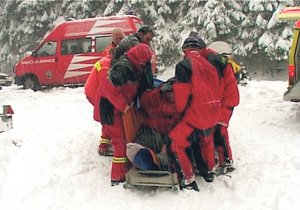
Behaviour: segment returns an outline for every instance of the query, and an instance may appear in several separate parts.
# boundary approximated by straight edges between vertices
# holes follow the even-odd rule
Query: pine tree
[[[276,16],[281,9],[282,8],[287,5],[288,2],[274,1],[270,1],[258,0],[256,1],[245,1],[243,7],[243,12],[246,16],[241,26],[241,33],[238,40],[241,46],[238,50],[238,52],[244,55],[253,54],[266,54],[267,58],[273,59],[277,58],[278,59],[286,57],[287,52],[287,48],[285,52],[275,47],[281,48],[280,44],[276,44],[279,39],[279,37],[286,40],[291,38],[290,33],[286,33],[282,37],[282,33],[287,24],[276,24],[277,18]],[[282,54],[280,56],[276,56],[276,52],[280,52]],[[291,28],[287,30],[291,31]]]
[[[277,14],[284,6],[300,6],[300,2],[295,0],[284,1],[280,0],[269,1],[261,0],[252,1],[230,0],[225,1],[219,0],[107,0],[100,1],[96,0],[65,0],[61,1],[51,0],[46,1],[40,0],[30,1],[24,0],[16,1],[0,1],[0,43],[1,47],[0,54],[0,70],[9,72],[12,67],[26,52],[34,49],[44,36],[48,32],[60,22],[65,21],[63,17],[80,19],[98,16],[134,14],[142,18],[145,24],[153,26],[156,34],[153,44],[158,56],[165,65],[173,65],[180,58],[182,41],[188,36],[190,31],[198,31],[208,44],[217,40],[227,41],[232,47],[236,55],[250,57],[254,55],[263,55],[261,59],[286,60],[291,40],[293,21],[277,21]]]
[[[26,51],[31,50],[36,46],[37,40],[41,40],[45,33],[51,28],[52,24],[57,18],[53,9],[53,5],[54,1],[12,1],[6,3],[3,10],[3,17],[1,25],[4,26],[1,31],[2,35],[2,39],[0,41],[1,45],[2,45],[9,49],[9,53],[1,53],[1,68],[11,68],[20,58]]]
[[[173,0],[174,1],[161,0],[156,3],[156,10],[153,5],[153,14],[155,14],[156,21],[154,23],[154,27],[156,30],[156,36],[154,42],[161,62],[166,65],[169,66],[173,64],[178,60],[181,54],[178,47],[178,43],[181,37],[180,34],[180,29],[177,25],[179,14],[180,10],[178,10],[178,5],[179,1]],[[157,11],[157,13],[154,12]]]

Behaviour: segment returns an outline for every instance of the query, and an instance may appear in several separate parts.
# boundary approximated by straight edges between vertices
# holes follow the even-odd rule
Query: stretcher
[[[179,189],[179,181],[176,173],[174,172],[165,171],[151,170],[143,171],[134,167],[130,169],[126,175],[126,181],[123,186],[126,189],[131,189],[137,186],[159,187],[170,188],[174,191],[178,191]]]

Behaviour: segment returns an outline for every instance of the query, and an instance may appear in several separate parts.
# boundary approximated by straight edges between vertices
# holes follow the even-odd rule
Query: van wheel
[[[24,90],[25,89],[31,89],[35,91],[37,91],[41,89],[41,87],[38,80],[35,76],[29,76],[25,77],[23,85]]]

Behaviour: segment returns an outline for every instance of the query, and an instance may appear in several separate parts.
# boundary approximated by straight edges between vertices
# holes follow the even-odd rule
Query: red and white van
[[[99,17],[80,20],[67,21],[55,27],[50,33],[46,34],[40,43],[31,54],[20,60],[14,67],[15,81],[16,85],[22,85],[26,89],[38,90],[42,86],[50,86],[74,84],[79,85],[84,84],[95,62],[99,60],[103,55],[103,51],[111,42],[111,31],[115,28],[121,28],[124,32],[127,35],[137,31],[143,23],[141,19],[135,16],[128,15],[122,16]]]

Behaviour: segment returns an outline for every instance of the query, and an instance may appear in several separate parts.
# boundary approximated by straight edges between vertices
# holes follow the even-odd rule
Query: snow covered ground
[[[174,210],[193,209],[213,210],[222,209],[239,210],[243,209],[252,210],[283,210],[300,209],[300,178],[300,103],[282,102],[282,93],[286,90],[287,82],[279,81],[251,81],[246,87],[240,87],[241,102],[234,112],[230,127],[231,142],[234,155],[236,171],[232,172],[232,177],[222,176],[217,177],[213,183],[207,183],[201,178],[196,179],[200,188],[200,193],[186,190],[175,192],[164,189],[159,189],[155,191],[143,190],[126,190],[121,186],[110,187],[110,171],[111,157],[100,157],[97,153],[98,141],[100,133],[100,125],[92,120],[92,106],[87,102],[82,87],[76,88],[55,88],[37,92],[29,90],[24,90],[17,86],[5,87],[0,91],[0,104],[11,104],[15,112],[13,117],[14,127],[10,132],[0,133],[0,210],[38,210],[51,209],[55,210],[98,209],[170,209]]]

